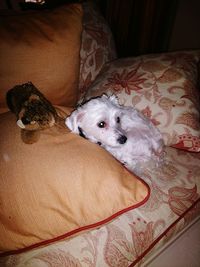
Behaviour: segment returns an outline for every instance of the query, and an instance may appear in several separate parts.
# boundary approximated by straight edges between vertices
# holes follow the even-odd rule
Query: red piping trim
[[[184,147],[182,146],[178,146],[178,144],[174,144],[176,145],[171,145],[170,147],[180,150],[184,151],[188,153],[194,153],[195,154],[200,152],[199,148],[200,150],[200,147],[196,147],[199,149],[197,150],[192,150],[189,148]]]
[[[143,184],[147,186],[147,196],[140,202],[134,205],[117,212],[109,217],[103,220],[93,224],[81,227],[59,236],[58,237],[47,240],[28,246],[28,247],[16,250],[9,251],[1,253],[0,252],[0,257],[3,257],[8,256],[14,254],[19,254],[27,251],[33,249],[38,248],[38,247],[47,245],[54,242],[59,241],[66,238],[71,236],[82,231],[83,231],[99,227],[100,226],[107,223],[124,213],[133,209],[137,208],[145,203],[149,199],[151,190],[148,184],[141,179],[140,177],[136,176]]]
[[[132,267],[136,265],[134,264],[137,264],[156,244],[165,236],[167,232],[175,226],[189,211],[193,209],[200,200],[200,198],[194,202],[181,216],[177,218],[177,220],[172,223],[157,239],[156,238],[152,244],[151,242],[151,244],[138,258],[134,261],[133,262],[129,267]]]

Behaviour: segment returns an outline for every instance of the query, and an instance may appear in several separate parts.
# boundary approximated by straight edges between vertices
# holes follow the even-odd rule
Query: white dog
[[[140,175],[142,166],[149,162],[154,162],[156,167],[163,159],[163,139],[161,134],[158,129],[154,126],[150,120],[145,117],[138,111],[132,107],[126,107],[119,105],[118,100],[114,95],[109,97],[105,94],[100,97],[94,98],[80,106],[67,117],[65,122],[68,128],[73,132],[89,140],[102,146],[121,162],[130,170]]]

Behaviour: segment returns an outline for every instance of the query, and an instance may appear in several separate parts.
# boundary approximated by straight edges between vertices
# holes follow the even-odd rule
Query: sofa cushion
[[[82,27],[82,6],[78,4],[71,4],[56,8],[51,10],[35,11],[17,12],[0,15],[0,70],[0,82],[1,86],[0,93],[0,112],[7,110],[5,99],[5,95],[8,90],[17,84],[21,84],[30,81],[36,85],[53,104],[61,104],[69,106],[74,106],[77,100],[78,94],[79,58]]]
[[[200,55],[200,51],[183,51],[178,52],[149,55],[140,56],[140,57],[120,59],[106,65],[104,69],[95,82],[86,93],[85,99],[99,95],[103,93],[112,94],[116,94],[119,98],[121,104],[129,106],[133,105],[151,119],[154,124],[158,127],[163,135],[166,145],[173,146],[177,148],[184,149],[194,152],[200,152],[200,94],[198,80],[198,66]]]
[[[68,128],[59,126],[49,129],[43,131],[38,142],[31,145],[23,143],[20,137],[20,129],[16,124],[15,116],[9,112],[0,114],[0,126],[1,130],[0,137],[0,207],[0,251],[5,255],[14,252],[19,252],[71,236],[81,231],[96,227],[108,222],[117,216],[146,202],[149,196],[149,189],[146,184],[128,171],[108,153],[99,146],[88,141],[83,138],[69,132]],[[64,115],[69,114],[69,109],[62,108]]]

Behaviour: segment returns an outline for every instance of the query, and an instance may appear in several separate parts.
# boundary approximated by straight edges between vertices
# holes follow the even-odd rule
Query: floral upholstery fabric
[[[105,93],[118,95],[121,104],[129,106],[133,105],[151,119],[154,124],[158,127],[163,135],[166,145],[172,145],[178,148],[185,149],[194,152],[200,152],[200,108],[198,74],[198,64],[200,57],[200,51],[178,52],[153,55],[139,56],[141,57],[119,59],[111,63],[106,65],[101,73],[87,92],[85,99]]]
[[[107,24],[104,19],[99,13],[97,9],[90,3],[85,3],[83,6],[84,10],[83,27],[82,40],[82,44],[80,54],[81,61],[80,64],[80,72],[79,83],[80,97],[82,96],[94,80],[101,70],[104,64],[116,58],[116,52],[112,35],[110,30]]]
[[[15,255],[0,259],[0,266],[5,267],[35,267],[44,266],[42,267],[57,266],[62,267],[66,266],[89,267],[126,267],[132,264],[131,266],[142,266],[142,262],[146,261],[160,247],[167,243],[167,241],[178,233],[196,217],[200,216],[200,206],[199,202],[200,198],[200,154],[187,152],[173,148],[167,148],[166,163],[160,171],[146,170],[142,178],[150,185],[151,191],[150,199],[142,206],[134,210],[121,215],[110,223],[99,228],[82,234],[71,239],[60,242],[38,249],[27,252],[23,254]]]

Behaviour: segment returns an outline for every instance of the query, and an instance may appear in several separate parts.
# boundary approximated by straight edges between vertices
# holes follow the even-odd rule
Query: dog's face
[[[103,144],[101,145],[107,146],[116,147],[124,145],[126,143],[127,139],[125,132],[123,131],[121,127],[122,109],[118,103],[118,99],[114,96],[109,96],[104,95],[97,98],[92,101],[87,102],[76,110],[67,118],[65,123],[72,132],[76,133],[85,137],[93,142]]]

